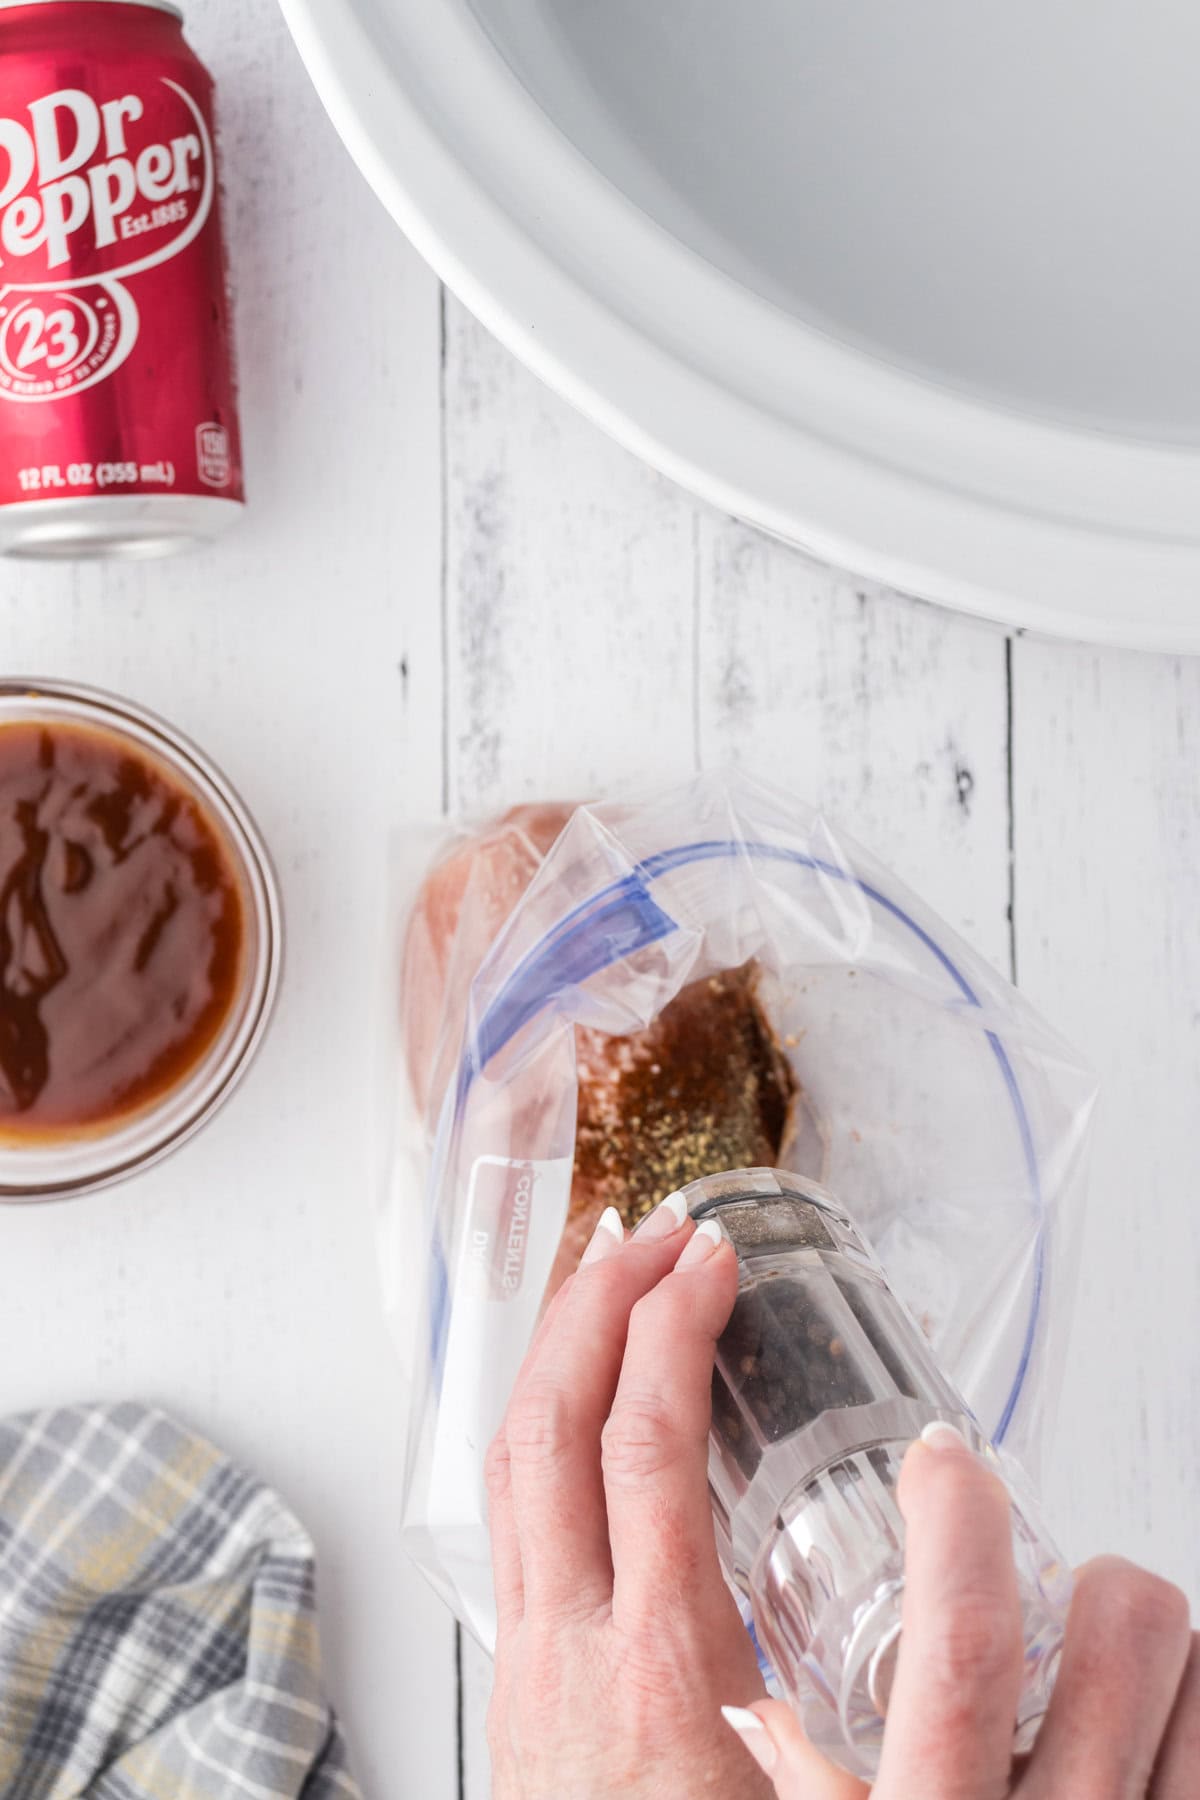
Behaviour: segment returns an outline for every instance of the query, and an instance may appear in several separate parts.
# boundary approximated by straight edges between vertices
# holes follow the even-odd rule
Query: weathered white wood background
[[[480,1730],[488,1673],[397,1550],[404,1392],[376,1300],[371,1205],[373,1051],[383,989],[387,837],[408,822],[739,759],[783,779],[879,852],[1089,1054],[1104,1078],[1066,1403],[1046,1506],[1073,1556],[1115,1546],[1176,1578],[1200,1601],[1200,1216],[1200,931],[1200,664],[1017,639],[824,570],[699,505],[617,448],[536,384],[438,287],[368,193],[321,112],[270,0],[210,0],[190,32],[219,82],[251,505],[244,525],[213,551],[157,566],[0,569],[0,662],[5,670],[84,677],[148,702],[199,738],[243,789],[277,854],[288,909],[289,961],[280,1015],[258,1066],[227,1112],[179,1158],[126,1187],[74,1206],[10,1211],[0,1220],[0,1407],[133,1393],[162,1401],[280,1485],[318,1541],[328,1679],[346,1718],[366,1793],[381,1800],[483,1800],[488,1788]]]

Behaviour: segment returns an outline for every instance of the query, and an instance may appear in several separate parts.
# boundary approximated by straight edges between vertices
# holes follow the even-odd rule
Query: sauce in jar
[[[141,1112],[185,1081],[210,1050],[237,1001],[243,978],[246,927],[238,866],[218,824],[169,768],[130,740],[91,726],[56,720],[0,721],[0,1140],[11,1145],[100,1130]]]

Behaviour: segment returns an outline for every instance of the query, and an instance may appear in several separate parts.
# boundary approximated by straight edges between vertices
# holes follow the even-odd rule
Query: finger
[[[1051,1702],[1020,1789],[1022,1800],[1058,1800],[1063,1794],[1080,1794],[1094,1800],[1142,1800],[1178,1693],[1191,1642],[1185,1596],[1167,1582],[1118,1558],[1102,1558],[1085,1566],[1077,1575],[1061,1663]],[[1193,1762],[1188,1793],[1195,1795],[1198,1776]]]
[[[603,1468],[614,1576],[614,1620],[636,1627],[652,1615],[657,1626],[665,1610],[695,1618],[716,1602],[724,1614],[731,1605],[718,1561],[707,1483],[707,1453],[715,1343],[732,1310],[738,1282],[736,1255],[715,1224],[706,1221],[687,1242],[674,1269],[634,1306],[616,1397],[603,1436]]]
[[[1184,1673],[1158,1759],[1150,1790],[1151,1800],[1193,1800],[1200,1780],[1200,1637],[1193,1633]]]
[[[484,1464],[485,1485],[488,1496],[488,1520],[497,1621],[497,1649],[501,1647],[523,1616],[524,1594],[518,1535],[512,1496],[511,1458],[503,1425],[489,1447]],[[526,1354],[523,1369],[531,1367],[538,1353],[541,1342],[565,1300],[573,1275],[556,1292],[537,1326]]]
[[[517,1527],[512,1495],[511,1458],[503,1425],[490,1445],[484,1463],[485,1486],[488,1497],[488,1520],[497,1621],[497,1650],[503,1645],[523,1616],[524,1592]],[[532,1366],[541,1342],[565,1300],[572,1277],[558,1289],[537,1326],[526,1354],[523,1370]]]
[[[485,1461],[485,1480],[488,1498],[488,1519],[497,1621],[497,1650],[503,1649],[523,1616],[524,1594],[519,1542],[512,1500],[511,1464],[507,1440],[502,1429],[490,1445]]]
[[[771,1778],[779,1800],[869,1800],[868,1789],[847,1773],[835,1767],[808,1742],[797,1719],[788,1706],[779,1701],[765,1700],[746,1708],[724,1706],[721,1713],[758,1764]]]
[[[612,1575],[600,1458],[601,1433],[617,1386],[630,1315],[636,1303],[669,1270],[690,1227],[681,1205],[658,1220],[666,1236],[654,1236],[649,1227],[625,1244],[618,1216],[611,1208],[600,1223],[579,1270],[567,1284],[522,1368],[505,1420],[513,1510],[521,1562],[525,1618],[591,1610],[611,1601]]]
[[[1008,1790],[1023,1657],[1021,1616],[1012,1547],[1009,1499],[1004,1486],[951,1428],[944,1427],[908,1451],[897,1494],[906,1524],[905,1581],[900,1648],[888,1712],[876,1800],[999,1800]]]

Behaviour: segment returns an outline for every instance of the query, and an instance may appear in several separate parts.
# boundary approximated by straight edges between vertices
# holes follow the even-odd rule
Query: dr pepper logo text
[[[138,312],[134,295],[124,284],[182,251],[201,231],[213,206],[216,173],[210,132],[198,104],[178,82],[162,76],[145,93],[123,92],[101,100],[76,87],[61,87],[30,102],[21,115],[0,117],[0,399],[41,401],[91,385],[114,372],[137,340]]]

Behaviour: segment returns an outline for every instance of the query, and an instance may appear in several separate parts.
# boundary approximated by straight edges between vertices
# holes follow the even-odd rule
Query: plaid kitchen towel
[[[358,1800],[340,1730],[321,1689],[311,1541],[277,1495],[157,1410],[126,1403],[57,1409],[0,1422],[0,1795],[5,1800],[239,1800]]]

